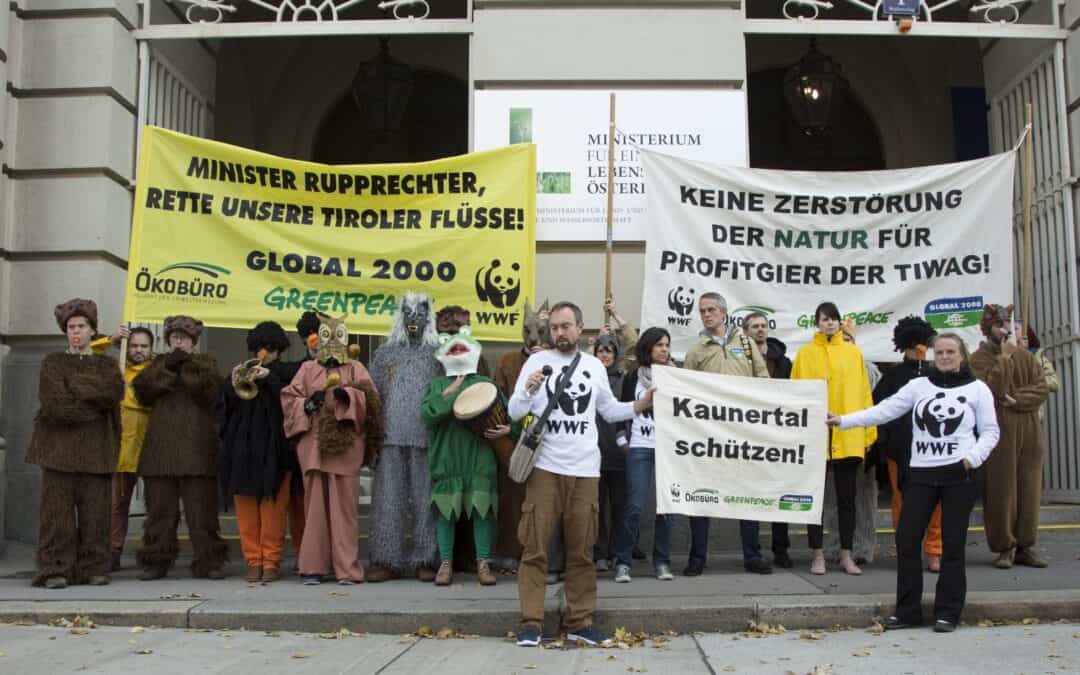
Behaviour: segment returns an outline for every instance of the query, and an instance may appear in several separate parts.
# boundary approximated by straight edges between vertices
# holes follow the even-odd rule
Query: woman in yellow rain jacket
[[[840,312],[834,303],[824,302],[815,309],[815,325],[817,329],[812,341],[800,349],[793,364],[791,379],[824,379],[827,384],[829,411],[839,416],[874,405],[862,353],[858,348],[844,341],[840,328]],[[857,473],[863,460],[866,448],[876,440],[876,428],[854,428],[846,430],[831,429],[829,438],[828,459],[834,474],[841,546],[840,565],[849,574],[861,574],[861,570],[855,563],[851,555],[856,518],[855,498]],[[810,570],[812,574],[825,574],[826,568],[823,547],[823,529],[821,525],[810,525],[808,529],[808,537],[813,556]]]

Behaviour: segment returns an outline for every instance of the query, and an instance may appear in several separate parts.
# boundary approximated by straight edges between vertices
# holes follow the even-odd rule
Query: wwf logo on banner
[[[668,306],[670,310],[680,317],[690,316],[693,311],[695,300],[695,293],[694,289],[687,289],[680,285],[670,290],[668,294]]]
[[[671,498],[673,502],[679,502],[681,497],[681,489],[679,483],[672,483],[670,487],[670,492]]]
[[[494,259],[489,266],[481,267],[477,272],[475,278],[475,288],[478,299],[482,302],[488,303],[496,308],[509,308],[516,304],[520,293],[521,281],[521,265],[516,261],[505,267],[500,259]]]

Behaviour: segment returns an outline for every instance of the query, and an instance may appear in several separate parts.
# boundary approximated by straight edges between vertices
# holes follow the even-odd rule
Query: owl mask
[[[454,377],[476,373],[481,354],[482,347],[480,343],[472,338],[470,326],[462,326],[456,334],[443,333],[439,334],[439,345],[435,353],[436,359],[443,364],[447,376]]]
[[[318,363],[328,367],[334,367],[345,363],[347,359],[348,333],[345,323],[346,314],[337,319],[320,313],[316,347],[316,359]]]

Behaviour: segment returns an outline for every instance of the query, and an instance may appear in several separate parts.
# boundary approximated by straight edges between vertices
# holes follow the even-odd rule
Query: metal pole
[[[614,150],[616,95],[612,91],[610,98],[609,130],[608,137],[608,166],[607,197],[605,271],[605,294],[604,299],[605,303],[612,298],[612,270],[613,248],[613,200],[614,182],[613,178],[614,168]]]
[[[1030,301],[1032,290],[1032,244],[1031,221],[1031,201],[1033,186],[1033,140],[1034,130],[1032,122],[1032,104],[1029,100],[1025,107],[1026,121],[1028,133],[1025,139],[1024,156],[1023,226],[1024,230],[1022,309],[1023,324],[1021,329],[1027,332],[1027,327],[1030,323]]]

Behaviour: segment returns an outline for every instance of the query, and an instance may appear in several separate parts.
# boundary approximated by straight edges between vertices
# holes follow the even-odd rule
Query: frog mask
[[[439,345],[435,353],[436,359],[443,364],[447,376],[454,377],[461,375],[476,374],[481,354],[482,345],[471,336],[471,329],[467,326],[462,326],[456,334],[443,333],[439,335]]]

